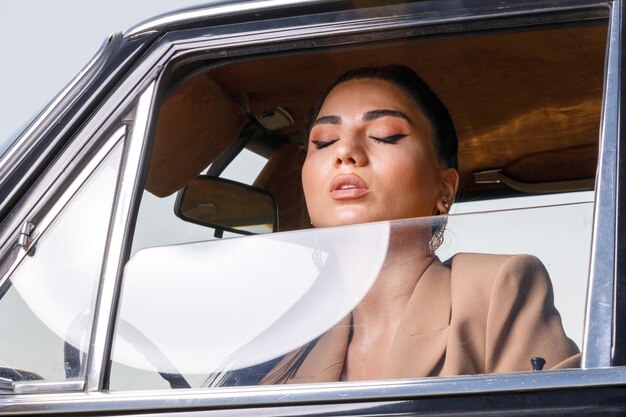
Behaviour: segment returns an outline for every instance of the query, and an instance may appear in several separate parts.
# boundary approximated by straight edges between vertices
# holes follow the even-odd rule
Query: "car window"
[[[201,73],[196,70],[160,105],[152,155],[130,257],[125,267],[109,384],[111,390],[201,387],[485,374],[533,370],[532,358],[545,360],[545,370],[579,367],[590,254],[606,42],[606,21],[580,25],[403,41],[244,60]],[[430,216],[333,227],[316,227],[306,204],[300,171],[310,149],[307,112],[334,79],[348,69],[389,64],[405,64],[421,75],[447,105],[459,139],[459,188],[448,216]],[[277,204],[278,234],[218,239],[226,228],[202,226],[180,216],[181,190],[212,167],[243,152],[263,157],[259,166],[240,157],[213,177],[234,179],[270,192]],[[408,288],[401,313],[388,304],[379,306],[380,315],[393,314],[401,318],[385,328],[389,340],[374,373],[359,374],[357,363],[370,352],[349,349],[379,322],[358,322],[359,313],[379,288],[389,270],[406,270]],[[219,200],[213,195],[203,203],[213,211],[220,211]],[[316,148],[330,148],[338,138],[328,136]],[[157,216],[146,215],[156,204],[163,205]],[[311,63],[326,61],[324,70]],[[231,209],[229,222],[238,215]]]
[[[374,287],[379,276],[427,257],[427,244],[416,237],[422,231],[441,226],[439,217],[349,226],[149,248],[137,252],[127,265],[114,352],[110,389],[205,387],[300,382],[329,382],[341,380],[341,370],[351,330],[351,312]],[[590,242],[576,242],[565,257],[560,246],[573,226],[590,224],[593,203],[580,204],[488,213],[449,216],[441,251],[423,269],[415,267],[407,278],[416,284],[382,374],[392,378],[500,372],[531,371],[531,357],[546,358],[548,368],[573,366],[580,344]],[[481,248],[472,244],[471,229],[479,229],[494,245],[508,240],[516,242],[496,254],[470,253]],[[559,212],[558,221],[546,229],[541,219],[553,216],[552,212]],[[295,358],[305,361],[300,366],[282,373]],[[505,345],[516,353],[502,352],[499,343]],[[552,305],[552,285],[559,296]],[[545,248],[537,248],[536,241],[546,242]],[[381,307],[380,314],[389,314],[389,308]],[[374,323],[362,323],[356,332]],[[523,218],[524,228],[515,226]],[[451,252],[452,247],[468,252]],[[476,313],[481,320],[469,320]],[[535,252],[540,259],[526,254]]]
[[[13,272],[9,271],[1,281],[0,290],[0,331],[4,342],[0,344],[0,377],[9,379],[17,383],[79,381],[84,379],[97,288],[122,150],[121,138],[126,128],[120,128],[92,162],[100,164],[87,179],[78,177],[48,215],[51,222],[46,227],[47,219],[39,223],[34,245]],[[88,174],[96,166],[86,166],[85,170]],[[72,200],[64,201],[66,197]]]

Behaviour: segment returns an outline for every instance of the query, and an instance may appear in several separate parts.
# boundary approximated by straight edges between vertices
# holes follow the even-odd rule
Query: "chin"
[[[347,225],[367,223],[379,221],[384,219],[379,219],[372,215],[368,213],[358,213],[350,212],[348,213],[341,213],[332,219],[324,219],[328,222],[327,226],[342,226]]]

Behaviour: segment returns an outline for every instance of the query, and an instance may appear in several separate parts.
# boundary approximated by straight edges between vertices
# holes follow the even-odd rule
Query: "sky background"
[[[123,31],[148,18],[174,10],[211,2],[198,0],[109,0],[105,2],[98,2],[75,0],[22,0],[18,1],[3,1],[0,6],[0,108],[0,141],[11,134],[55,96],[77,74],[96,52],[104,40],[112,33]]]

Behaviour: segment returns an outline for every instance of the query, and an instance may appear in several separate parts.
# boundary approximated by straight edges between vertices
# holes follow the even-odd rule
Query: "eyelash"
[[[397,134],[390,136],[381,138],[373,136],[369,136],[369,137],[377,142],[385,144],[395,144],[401,139],[407,136],[406,134]]]
[[[382,137],[368,136],[370,138],[379,143],[386,144],[395,144],[401,139],[407,136],[406,134],[398,134],[390,136],[380,138]],[[316,140],[312,140],[312,143],[315,145],[316,149],[322,149],[327,147],[333,144],[340,139],[335,139],[328,141]]]
[[[312,140],[312,143],[315,145],[316,149],[322,149],[331,145],[339,140],[340,139],[335,139],[333,140],[328,141],[316,140]]]

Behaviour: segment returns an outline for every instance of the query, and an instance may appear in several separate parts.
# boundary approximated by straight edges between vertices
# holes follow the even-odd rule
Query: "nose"
[[[345,164],[357,166],[363,166],[367,164],[368,159],[366,150],[363,143],[357,137],[345,137],[337,142],[335,149],[335,165],[338,167]]]

